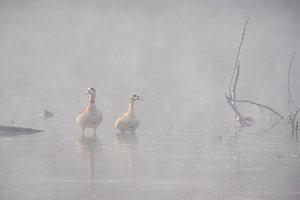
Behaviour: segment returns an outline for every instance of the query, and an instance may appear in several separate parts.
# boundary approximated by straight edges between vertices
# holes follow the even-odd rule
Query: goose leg
[[[96,128],[94,128],[94,136],[96,136]]]
[[[82,135],[84,136],[85,127],[82,127]]]

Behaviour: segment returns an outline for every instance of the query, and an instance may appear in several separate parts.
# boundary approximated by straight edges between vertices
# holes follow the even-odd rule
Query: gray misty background
[[[97,101],[105,116],[104,126],[110,127],[119,113],[126,110],[128,96],[135,91],[145,98],[143,105],[137,105],[142,118],[149,121],[143,125],[151,127],[159,121],[171,126],[179,118],[186,116],[184,120],[197,117],[207,124],[225,121],[223,112],[230,112],[230,108],[225,101],[224,94],[228,89],[229,79],[233,69],[234,61],[245,20],[250,17],[245,40],[241,55],[241,75],[238,87],[238,97],[255,100],[269,105],[283,112],[287,112],[287,68],[293,52],[300,49],[299,1],[153,1],[91,1],[31,1],[1,0],[0,13],[0,86],[1,123],[5,124],[11,120],[19,113],[33,114],[40,113],[46,108],[54,112],[57,117],[64,117],[68,122],[68,126],[76,126],[72,121],[87,100],[84,94],[87,87],[94,86],[97,90]],[[292,90],[296,102],[300,101],[299,90],[296,86],[299,75],[299,59],[297,54],[293,63]],[[207,120],[207,115],[214,115],[215,120]],[[32,101],[36,102],[33,108]]]
[[[286,117],[288,113],[287,78],[289,63],[294,52],[296,53],[291,72],[291,90],[295,103],[300,106],[300,1],[294,0],[93,0],[0,0],[0,125],[18,126],[41,129],[44,133],[18,137],[0,137],[0,199],[121,199],[197,199],[201,197],[207,199],[299,199],[300,154],[298,143],[289,140],[290,128],[284,120],[269,134],[255,135],[259,130],[270,126],[269,112],[262,113],[256,107],[246,104],[239,107],[245,116],[254,117],[256,126],[243,130],[240,137],[235,135],[232,126],[233,112],[223,96],[227,92],[244,23],[250,17],[240,57],[241,68],[237,91],[237,98],[259,102],[270,106]],[[87,104],[86,89],[92,86],[97,90],[96,102],[105,117],[97,131],[99,138],[81,138],[81,131],[75,122],[76,115]],[[139,93],[145,100],[136,104],[136,111],[140,121],[136,136],[119,135],[114,126],[115,117],[127,110],[128,98],[132,93]],[[43,120],[44,109],[52,111],[55,117]],[[91,130],[87,130],[87,136],[91,137]]]

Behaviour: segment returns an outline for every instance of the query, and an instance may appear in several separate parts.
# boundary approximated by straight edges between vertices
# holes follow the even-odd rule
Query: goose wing
[[[118,116],[115,122],[115,126],[116,128],[118,124],[120,119],[127,113],[123,113],[119,115],[119,118]]]
[[[86,109],[88,107],[84,107],[79,113],[78,115],[82,114]]]

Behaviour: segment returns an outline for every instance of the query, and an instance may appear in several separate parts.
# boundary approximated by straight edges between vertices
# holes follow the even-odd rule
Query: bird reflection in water
[[[135,159],[138,158],[139,147],[138,138],[136,134],[134,133],[118,133],[116,136],[116,146],[117,150],[121,153],[127,154],[128,156],[128,167],[131,172],[133,171]]]
[[[87,137],[83,135],[82,137],[78,138],[77,142],[77,146],[80,158],[81,158],[86,161],[87,164],[88,174],[91,179],[94,179],[95,177],[95,163],[96,153],[101,151],[102,144],[100,139],[97,138],[97,135],[91,136],[92,137]]]

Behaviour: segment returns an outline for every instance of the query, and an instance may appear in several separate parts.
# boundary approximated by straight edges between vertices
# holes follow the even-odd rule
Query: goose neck
[[[89,103],[95,103],[95,95],[89,95]]]
[[[134,102],[131,100],[129,104],[128,112],[134,112]]]

